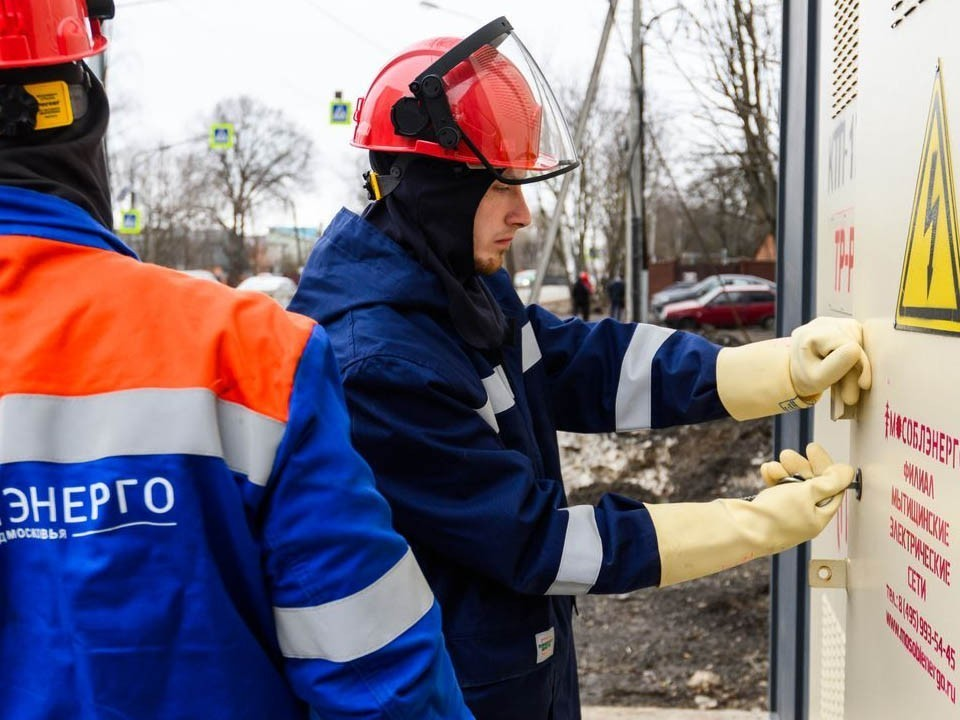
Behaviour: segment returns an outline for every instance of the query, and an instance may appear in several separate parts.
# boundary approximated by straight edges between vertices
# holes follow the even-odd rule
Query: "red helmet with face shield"
[[[579,164],[567,127],[554,96],[532,58],[513,33],[509,22],[500,17],[463,40],[443,37],[421,41],[393,58],[378,74],[365,97],[358,101],[353,145],[371,150],[395,153],[411,153],[486,167],[503,181],[512,184],[536,181],[574,169]]]
[[[114,0],[0,0],[0,69],[9,69],[58,64],[76,61],[102,52],[108,43],[101,30],[101,21],[114,16]]]

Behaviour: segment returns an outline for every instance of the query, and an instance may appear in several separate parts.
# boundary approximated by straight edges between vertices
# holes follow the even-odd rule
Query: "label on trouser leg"
[[[541,663],[553,656],[555,648],[555,632],[553,626],[547,630],[535,635],[535,640],[537,652],[537,664]]]

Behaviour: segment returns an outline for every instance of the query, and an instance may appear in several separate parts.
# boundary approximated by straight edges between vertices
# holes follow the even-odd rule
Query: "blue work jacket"
[[[407,538],[441,604],[446,642],[468,704],[480,720],[566,720],[580,717],[571,623],[574,596],[585,593],[617,593],[659,584],[660,568],[656,537],[648,512],[640,502],[618,495],[606,494],[596,506],[568,506],[562,482],[556,431],[603,432],[695,422],[727,416],[714,387],[717,347],[698,336],[648,325],[564,320],[535,305],[524,307],[503,270],[485,280],[512,327],[512,338],[498,353],[481,353],[464,343],[449,321],[446,297],[439,280],[398,245],[365,220],[341,210],[313,250],[291,308],[319,320],[327,329],[341,368],[356,447],[372,466],[378,487],[392,505],[395,526]]]

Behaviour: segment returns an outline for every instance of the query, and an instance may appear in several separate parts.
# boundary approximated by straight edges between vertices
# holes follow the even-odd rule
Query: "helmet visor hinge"
[[[397,101],[391,109],[391,120],[397,134],[407,137],[419,137],[429,124],[430,119],[422,107],[420,101],[413,97],[404,97]]]
[[[453,150],[461,142],[462,132],[453,118],[442,80],[439,75],[427,75],[418,82],[411,83],[411,89],[422,101],[430,118],[438,142],[443,148]]]

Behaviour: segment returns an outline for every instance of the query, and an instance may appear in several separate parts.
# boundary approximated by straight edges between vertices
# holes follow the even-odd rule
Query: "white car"
[[[527,269],[516,272],[513,277],[514,288],[528,288],[532,286],[536,277],[536,269]]]
[[[203,269],[189,269],[185,270],[180,270],[182,273],[195,278],[207,280],[215,282],[219,282],[219,280],[213,272]]]
[[[290,278],[270,273],[260,273],[244,280],[237,285],[237,290],[258,292],[268,295],[279,303],[282,307],[286,308],[296,292],[297,286]]]

